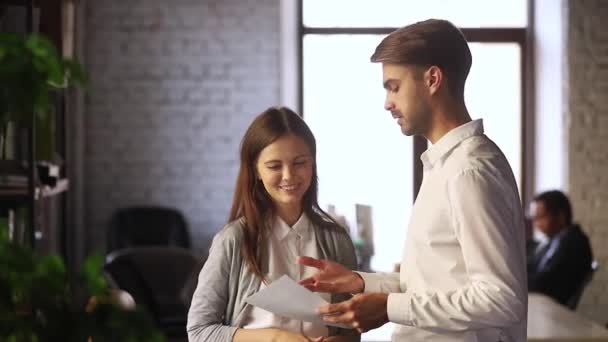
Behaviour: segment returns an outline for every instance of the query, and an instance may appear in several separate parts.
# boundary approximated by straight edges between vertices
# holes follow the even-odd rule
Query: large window
[[[523,187],[523,148],[524,86],[526,35],[527,1],[447,0],[413,1],[395,0],[300,0],[301,63],[301,105],[304,118],[310,125],[318,139],[320,195],[321,206],[327,207],[333,205],[338,213],[345,216],[355,239],[361,230],[357,221],[356,204],[371,205],[374,254],[371,260],[371,269],[379,271],[390,271],[399,260],[414,197],[421,180],[420,155],[426,148],[426,141],[403,136],[390,114],[383,109],[385,93],[382,84],[381,66],[369,62],[370,56],[381,39],[396,28],[431,17],[448,19],[461,27],[470,44],[473,57],[473,64],[465,92],[465,98],[472,118],[483,118],[486,133],[503,151],[511,164],[521,192]]]
[[[381,36],[375,35],[305,35],[304,40],[304,96],[303,100],[304,117],[317,137],[320,201],[322,206],[334,205],[337,211],[345,216],[351,228],[351,233],[355,239],[360,236],[356,217],[355,204],[364,204],[372,207],[373,244],[375,252],[371,260],[373,269],[389,271],[400,258],[401,245],[393,245],[392,241],[403,241],[413,195],[413,140],[403,136],[390,113],[384,111],[382,106],[385,94],[382,84],[381,65],[369,63],[369,51],[373,50]],[[379,248],[385,241],[390,241],[389,248]]]

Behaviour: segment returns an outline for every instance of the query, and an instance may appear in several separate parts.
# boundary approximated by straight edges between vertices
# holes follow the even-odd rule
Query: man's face
[[[533,226],[539,230],[546,235],[550,237],[556,234],[559,230],[561,228],[559,218],[549,212],[542,201],[535,201],[530,204],[530,215],[532,220]]]
[[[420,67],[395,64],[383,64],[383,84],[386,91],[386,97],[384,108],[390,112],[400,126],[402,133],[408,136],[415,135],[424,135],[428,132],[430,124],[431,112],[429,104],[429,91],[425,81],[425,71]]]

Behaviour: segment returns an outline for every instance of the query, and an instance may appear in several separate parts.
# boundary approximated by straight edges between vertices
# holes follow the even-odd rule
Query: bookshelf
[[[50,139],[44,140],[39,138],[42,126],[36,126],[36,120],[31,120],[26,124],[11,124],[3,134],[4,138],[0,155],[0,217],[9,218],[9,233],[17,243],[30,246],[39,253],[53,252],[65,255],[65,222],[67,202],[66,198],[69,182],[66,177],[65,128],[65,92],[59,89],[52,98],[53,120],[49,125]],[[0,0],[0,31],[7,32],[27,33],[38,32],[49,38],[60,51],[64,51],[62,9],[66,0]],[[40,158],[40,150],[50,150],[51,158]]]

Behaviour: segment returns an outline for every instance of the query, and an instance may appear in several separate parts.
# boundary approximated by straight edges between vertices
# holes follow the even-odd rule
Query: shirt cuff
[[[392,293],[388,295],[387,304],[387,313],[389,321],[401,325],[414,326],[414,324],[411,313],[411,298],[410,294],[406,293]]]
[[[383,275],[376,273],[358,272],[354,272],[360,275],[364,282],[364,293],[377,293],[382,292],[381,286],[383,279]]]

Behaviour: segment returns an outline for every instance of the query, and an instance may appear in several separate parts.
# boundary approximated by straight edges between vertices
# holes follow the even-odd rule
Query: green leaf
[[[48,60],[48,80],[47,80],[50,85],[54,87],[59,88],[65,87],[66,83],[65,77],[65,73],[62,60]]]
[[[100,296],[107,295],[109,291],[109,286],[103,274],[104,257],[99,254],[95,254],[86,258],[84,263],[83,276],[85,284],[87,288],[91,295],[96,296]]]
[[[86,75],[84,71],[78,62],[65,59],[64,63],[66,70],[67,75],[75,84],[82,85],[86,85],[88,82]]]
[[[67,87],[72,81],[75,85],[84,85],[86,78],[82,69],[76,61],[65,59],[59,54],[53,43],[43,36],[36,34],[32,34],[25,37],[21,35],[12,33],[0,33],[0,112],[0,121],[4,122],[8,120],[27,122],[31,119],[31,114],[47,115],[52,104],[49,100],[48,93],[50,89]]]
[[[40,35],[36,34],[32,34],[28,36],[25,42],[25,46],[29,49],[34,56],[38,57],[47,58],[50,60],[54,59],[56,60],[58,55],[57,50],[53,44],[46,38]]]

